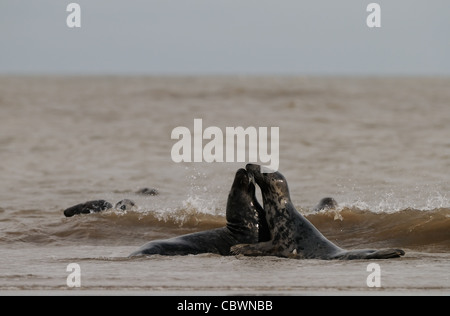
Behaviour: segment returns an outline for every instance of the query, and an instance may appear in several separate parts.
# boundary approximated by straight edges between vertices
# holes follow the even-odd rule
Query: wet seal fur
[[[314,207],[313,211],[316,212],[320,212],[318,211],[325,210],[334,209],[338,207],[338,202],[337,204],[336,200],[331,197],[325,197],[320,200],[318,204]]]
[[[132,210],[134,210],[136,207],[136,203],[133,201],[129,199],[124,199],[116,203],[116,204],[114,208],[117,210],[127,211]]]
[[[101,212],[113,208],[112,204],[105,200],[93,200],[75,205],[64,210],[63,212],[66,217],[71,217],[78,214],[88,214]],[[114,209],[121,211],[130,211],[134,210],[138,207],[135,202],[129,199],[124,199],[116,203]],[[140,195],[155,196],[159,194],[159,190],[152,188],[142,188],[135,192],[136,195]]]
[[[158,254],[161,255],[182,255],[206,253],[213,253],[223,255],[231,255],[230,248],[234,245],[244,243],[255,243],[271,239],[270,238],[264,210],[258,202],[255,195],[255,186],[249,177],[248,172],[244,169],[239,169],[236,173],[231,189],[228,196],[226,211],[226,218],[227,222],[225,227],[178,236],[168,239],[151,241],[144,245],[136,251],[130,254],[129,257]]]
[[[63,212],[66,217],[71,217],[78,214],[88,214],[101,212],[113,208],[112,204],[104,200],[93,200],[89,201],[75,205],[64,210]],[[114,208],[121,211],[126,211],[133,210],[136,206],[135,202],[131,200],[127,199],[123,199],[116,204]]]
[[[299,259],[344,259],[348,260],[353,259],[385,259],[399,257],[406,253],[400,249],[386,249],[376,250],[372,249],[356,250],[346,250],[339,247],[322,235],[319,230],[315,227],[303,216],[297,211],[291,201],[287,182],[284,176],[280,172],[268,173],[261,173],[259,165],[249,164],[245,167],[250,174],[253,175],[255,180],[262,192],[264,208],[269,229],[272,236],[271,240],[254,244],[242,244],[233,246],[231,250],[232,254],[241,254],[251,256],[275,256]]]
[[[64,210],[63,212],[66,217],[71,217],[77,214],[87,214],[100,212],[109,209],[113,208],[112,204],[104,200],[92,200],[94,201],[89,201],[75,205]]]
[[[144,195],[149,195],[154,196],[159,195],[159,191],[156,189],[152,188],[148,188],[146,187],[147,188],[142,188],[135,192],[135,194]]]

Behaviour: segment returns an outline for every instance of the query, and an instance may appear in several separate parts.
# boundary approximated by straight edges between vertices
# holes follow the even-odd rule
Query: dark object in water
[[[94,200],[92,201],[88,201],[84,203],[78,204],[64,210],[64,215],[67,217],[71,217],[77,214],[87,214],[91,213],[100,212],[107,209],[110,209],[114,206],[108,202],[104,200]]]
[[[158,190],[153,188],[142,188],[135,192],[137,194],[145,195],[149,195],[154,196],[159,194]]]
[[[336,200],[331,197],[326,197],[322,199],[321,199],[317,206],[314,207],[313,211],[316,212],[323,210],[334,209],[338,207],[338,202],[337,204]]]

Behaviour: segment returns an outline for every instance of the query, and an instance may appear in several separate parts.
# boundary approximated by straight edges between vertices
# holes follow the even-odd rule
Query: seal
[[[236,172],[234,180],[228,196],[226,210],[226,226],[214,229],[179,236],[168,239],[151,241],[129,255],[130,257],[159,254],[160,255],[182,255],[206,253],[213,253],[223,255],[231,255],[230,248],[234,245],[244,243],[255,243],[261,241],[266,241],[270,239],[268,227],[265,217],[265,212],[257,200],[255,194],[255,185],[251,180],[246,170],[241,168]]]
[[[135,194],[142,195],[148,195],[152,196],[159,195],[159,191],[157,189],[153,188],[149,188],[145,187],[146,188],[142,188],[136,191]]]
[[[320,212],[318,211],[325,210],[334,209],[338,207],[338,202],[337,204],[336,200],[331,197],[324,197],[326,198],[322,198],[319,202],[313,209],[314,212]]]
[[[261,190],[264,208],[269,229],[272,237],[269,241],[252,244],[241,244],[233,246],[230,251],[234,254],[240,254],[252,256],[267,255],[299,259],[385,259],[399,257],[405,254],[404,250],[398,249],[386,249],[376,250],[372,249],[354,250],[346,250],[339,247],[330,241],[314,226],[303,216],[296,210],[290,198],[288,184],[285,178],[280,172],[266,173],[261,173],[259,165],[252,164],[248,164],[246,168],[249,174],[253,175],[256,182]]]
[[[124,199],[116,203],[115,207],[114,207],[115,209],[124,211],[133,210],[136,208],[136,203],[133,201],[129,199]]]
[[[95,213],[110,209],[113,207],[112,204],[104,200],[92,200],[94,201],[89,201],[75,205],[64,210],[63,212],[66,217],[71,217],[77,214],[84,214]]]
[[[113,205],[107,201],[103,200],[93,200],[89,201],[75,205],[64,210],[63,212],[66,217],[71,217],[78,214],[88,214],[101,212],[113,208]],[[123,211],[134,210],[136,206],[135,202],[129,199],[124,199],[115,204],[115,210]]]

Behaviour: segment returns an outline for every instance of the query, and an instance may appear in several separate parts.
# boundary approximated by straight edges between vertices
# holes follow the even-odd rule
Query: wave
[[[70,218],[56,217],[50,221],[47,216],[36,224],[34,217],[33,226],[12,219],[7,228],[2,230],[0,237],[0,242],[18,242],[60,244],[74,243],[89,244],[108,243],[109,245],[142,244],[150,240],[168,238],[192,232],[206,230],[224,226],[226,222],[223,212],[219,210],[214,214],[202,212],[195,208],[190,207],[171,211],[134,211],[122,212],[111,210],[101,213],[75,216]],[[323,211],[316,213],[304,213],[305,217],[324,234],[327,238],[343,248],[394,247],[403,247],[409,249],[434,252],[450,251],[450,208],[440,208],[429,210],[405,209],[394,212],[386,213],[360,209],[355,207],[346,207],[341,209]],[[30,212],[22,212],[23,216]]]
[[[404,209],[396,212],[382,213],[384,212],[373,212],[369,210],[363,210],[356,208],[344,208],[338,211],[328,211],[306,216],[327,238],[344,247],[353,248],[361,248],[361,245],[368,247],[404,247],[418,250],[439,251],[446,251],[450,250],[450,208],[439,208],[431,210]]]

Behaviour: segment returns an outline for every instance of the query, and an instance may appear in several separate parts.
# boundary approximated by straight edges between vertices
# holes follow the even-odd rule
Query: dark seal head
[[[254,255],[252,256],[265,255],[270,255],[284,257],[290,257],[298,259],[384,259],[396,257],[404,255],[404,251],[400,249],[389,249],[375,250],[369,249],[348,251],[341,248],[334,244],[321,234],[319,230],[295,209],[290,197],[288,185],[286,179],[280,172],[266,173],[261,173],[259,165],[250,164],[246,166],[249,174],[253,175],[256,182],[261,189],[267,221],[272,239],[266,242],[262,242],[254,244],[245,244],[233,246],[231,252],[235,254]]]
[[[154,240],[144,245],[136,251],[131,254],[130,257],[155,254],[164,255],[182,255],[206,253],[213,253],[223,255],[230,255],[230,248],[234,245],[242,243],[254,243],[261,241],[270,239],[269,232],[265,218],[265,213],[255,196],[255,186],[245,169],[239,169],[236,173],[230,190],[228,196],[226,211],[226,226],[210,230],[193,233],[162,240]]]
[[[315,206],[313,210],[314,212],[318,212],[322,210],[326,210],[335,209],[338,207],[338,202],[337,204],[336,200],[331,197],[324,197],[326,198],[322,198],[316,206]]]

